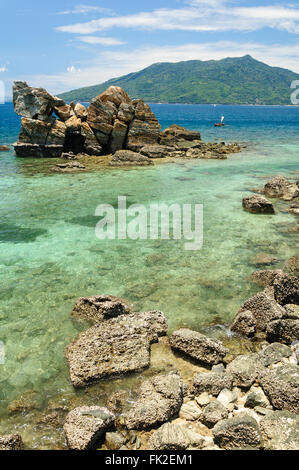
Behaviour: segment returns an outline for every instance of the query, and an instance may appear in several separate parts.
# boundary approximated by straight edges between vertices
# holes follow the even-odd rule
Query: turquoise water
[[[248,281],[248,275],[257,268],[249,260],[260,251],[272,254],[279,260],[277,266],[281,266],[284,260],[295,254],[298,246],[298,233],[290,230],[297,222],[295,216],[286,213],[287,204],[276,201],[277,212],[275,216],[257,216],[242,211],[242,198],[253,188],[264,186],[266,178],[281,173],[295,180],[299,174],[299,108],[229,106],[151,105],[164,127],[174,122],[192,129],[201,129],[203,140],[248,141],[248,148],[240,154],[229,156],[228,161],[181,161],[152,167],[126,170],[116,169],[80,174],[49,174],[49,162],[16,159],[12,152],[0,152],[0,339],[5,345],[6,361],[0,368],[0,431],[5,429],[8,403],[27,390],[36,392],[41,403],[60,393],[72,394],[64,352],[65,347],[82,327],[71,320],[70,314],[77,297],[104,293],[122,296],[132,301],[138,310],[159,309],[167,315],[171,329],[184,325],[204,331],[212,325],[228,325],[243,301],[258,289]],[[99,241],[95,236],[95,209],[99,204],[108,203],[116,206],[118,195],[127,196],[128,204],[173,203],[202,203],[204,207],[204,246],[200,252],[184,251],[184,241]],[[15,142],[19,129],[19,118],[13,115],[12,105],[0,106],[0,145]],[[230,126],[216,130],[213,125],[223,112]]]

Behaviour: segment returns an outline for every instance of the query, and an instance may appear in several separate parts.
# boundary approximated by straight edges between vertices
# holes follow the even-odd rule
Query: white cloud
[[[106,46],[110,46],[123,45],[127,43],[125,42],[114,38],[108,37],[107,37],[87,36],[81,36],[77,38],[78,41],[83,42],[89,44],[98,44]]]
[[[7,67],[4,65],[2,66],[0,66],[0,73],[3,73],[8,71]]]
[[[78,5],[71,10],[60,11],[62,12],[57,12],[57,15],[62,15],[79,14],[100,13],[104,13],[108,15],[114,14],[113,10],[110,9],[97,6],[82,5]]]
[[[266,27],[268,27],[295,33],[298,32],[299,24],[299,9],[292,6],[286,7],[273,6],[257,7],[237,7],[235,2],[224,0],[192,0],[187,2],[183,8],[165,8],[153,10],[152,12],[142,12],[129,15],[109,17],[103,17],[95,20],[57,27],[57,31],[71,33],[88,35],[99,31],[103,31],[115,28],[125,28],[135,30],[162,30],[207,31],[254,31]]]
[[[69,68],[67,72],[54,75],[22,76],[21,79],[25,79],[33,86],[43,86],[53,93],[58,93],[81,87],[98,84],[110,79],[140,70],[157,62],[174,62],[190,60],[217,60],[229,57],[240,57],[248,54],[270,65],[287,68],[299,73],[299,64],[298,57],[299,43],[289,46],[277,44],[267,45],[251,42],[242,43],[229,41],[219,41],[221,42],[198,43],[185,44],[180,46],[149,47],[142,47],[129,51],[102,51],[94,58],[93,63],[88,66],[77,69],[73,66]]]
[[[68,73],[73,74],[79,73],[82,71],[79,69],[75,69],[77,68],[73,65],[69,67],[68,66],[67,71]]]

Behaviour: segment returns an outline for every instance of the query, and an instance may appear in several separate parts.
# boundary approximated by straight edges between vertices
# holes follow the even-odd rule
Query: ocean
[[[203,140],[247,143],[247,147],[239,154],[230,155],[227,160],[190,160],[132,169],[104,169],[95,172],[75,174],[52,174],[48,168],[54,163],[43,160],[17,159],[12,151],[0,153],[0,340],[5,356],[4,364],[0,365],[0,435],[14,432],[22,428],[26,443],[39,448],[52,448],[58,445],[53,432],[38,434],[33,426],[35,409],[41,410],[53,399],[78,396],[70,384],[64,352],[67,345],[84,326],[71,319],[70,313],[78,297],[99,294],[117,295],[132,301],[137,311],[162,310],[168,318],[170,330],[183,326],[217,335],[226,330],[242,303],[260,289],[247,279],[257,268],[252,259],[257,253],[264,252],[278,258],[274,268],[282,267],[285,260],[298,253],[298,232],[292,230],[297,223],[296,217],[287,213],[285,202],[275,201],[276,216],[258,216],[242,211],[242,198],[251,193],[252,188],[261,188],[271,176],[282,174],[294,180],[299,178],[299,107],[259,106],[166,105],[153,104],[152,108],[164,128],[173,123],[201,131]],[[116,207],[118,196],[126,196],[128,204],[173,203],[204,204],[204,248],[197,252],[184,251],[184,241],[177,240],[135,241],[131,240],[101,241],[95,237],[95,209],[99,204],[108,203]],[[0,144],[11,144],[17,140],[21,119],[14,114],[12,104],[0,105]],[[23,400],[31,402],[34,395],[34,407],[26,413],[12,413],[10,404],[25,393]],[[223,128],[213,128],[223,114],[228,125]],[[111,381],[109,390],[120,386],[120,382]]]

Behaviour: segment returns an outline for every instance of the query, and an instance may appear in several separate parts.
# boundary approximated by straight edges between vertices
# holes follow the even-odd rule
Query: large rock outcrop
[[[15,151],[18,156],[25,157],[59,157],[64,152],[82,153],[95,156],[114,153],[118,150],[125,149],[138,151],[146,145],[159,143],[161,127],[151,108],[141,100],[132,101],[125,91],[118,87],[111,86],[105,92],[93,99],[87,109],[80,103],[68,105],[62,100],[52,95],[42,88],[35,88],[28,86],[26,82],[15,82],[13,89],[13,100],[16,113],[22,116],[22,125],[19,139],[15,146]]]
[[[76,340],[72,341],[67,350],[67,356],[69,364],[71,382],[76,387],[82,387],[96,382],[102,379],[106,379],[111,377],[133,372],[141,371],[149,366],[150,362],[150,344],[157,342],[159,337],[167,334],[167,322],[165,317],[162,312],[146,312],[119,316],[99,323],[80,334]]]

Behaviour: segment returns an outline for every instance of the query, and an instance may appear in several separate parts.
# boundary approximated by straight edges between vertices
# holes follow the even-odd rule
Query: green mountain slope
[[[109,86],[114,85],[122,87],[134,99],[141,98],[148,102],[187,103],[259,104],[291,104],[290,99],[291,92],[290,85],[293,80],[299,80],[299,75],[288,70],[276,67],[272,67],[258,61],[248,55],[240,58],[229,58],[217,61],[191,61],[175,63],[157,63],[139,72],[130,74],[119,78],[112,79],[102,84],[79,89],[60,95],[65,101],[89,101],[101,93]]]

